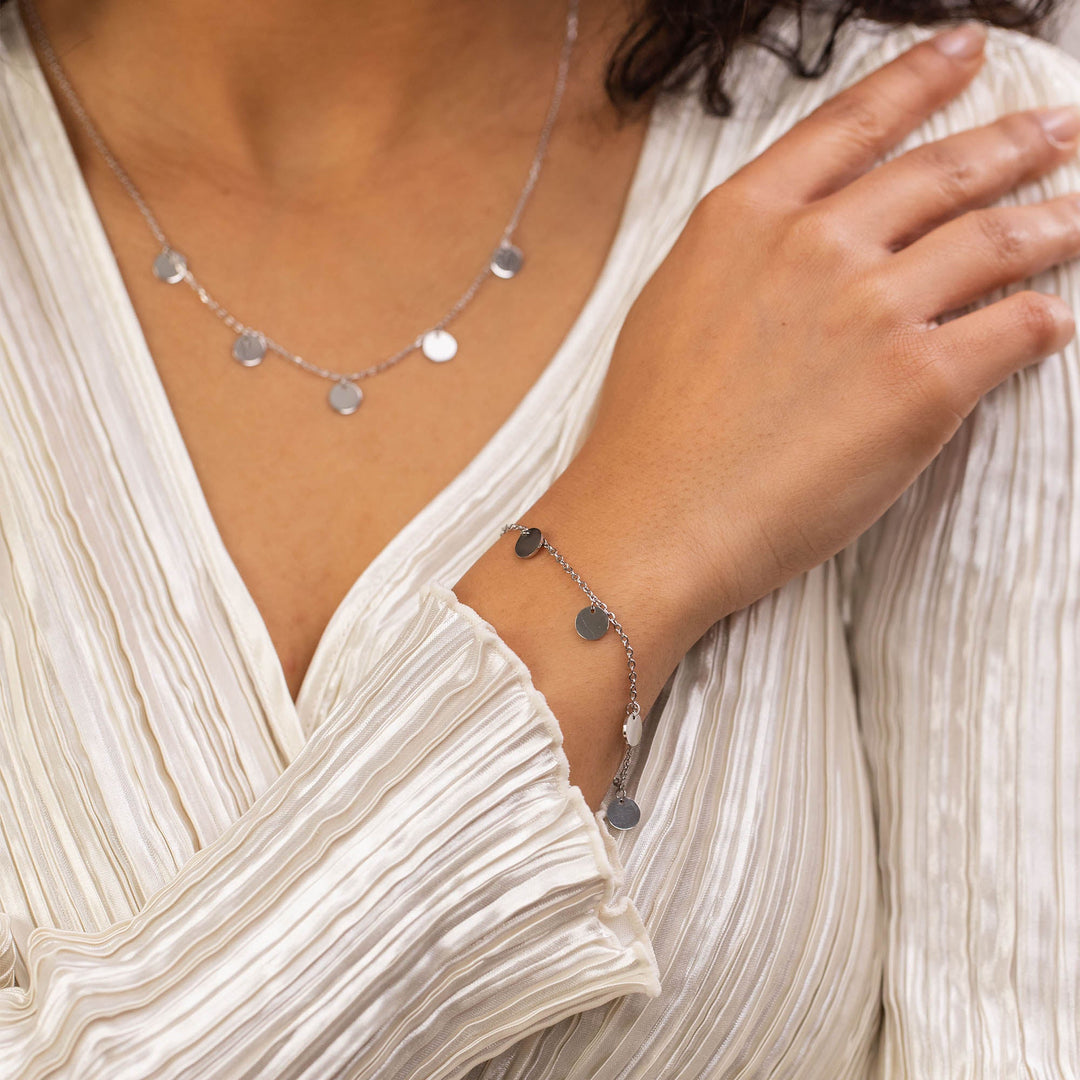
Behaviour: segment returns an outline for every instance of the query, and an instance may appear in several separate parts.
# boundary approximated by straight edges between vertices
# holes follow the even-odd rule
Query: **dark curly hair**
[[[713,115],[730,116],[734,102],[724,86],[725,71],[734,48],[743,41],[764,47],[781,59],[793,73],[805,78],[819,78],[829,67],[838,30],[849,18],[863,17],[888,25],[911,23],[922,25],[972,18],[1043,37],[1059,0],[1034,0],[1029,5],[1011,0],[971,0],[965,4],[940,0],[639,0],[629,27],[610,56],[605,76],[605,91],[621,113],[631,113],[661,94],[683,89],[701,72],[704,76],[700,85],[701,104]],[[824,43],[815,59],[803,58],[805,20],[825,19]],[[774,13],[794,14],[798,29],[797,41],[788,42],[773,34],[767,24]]]

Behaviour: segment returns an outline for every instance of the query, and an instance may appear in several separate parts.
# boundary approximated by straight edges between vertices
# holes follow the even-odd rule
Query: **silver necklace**
[[[90,140],[138,208],[160,247],[151,268],[158,280],[171,285],[185,281],[201,302],[237,334],[230,355],[244,367],[257,367],[271,351],[301,369],[333,383],[328,395],[328,404],[340,415],[354,414],[365,397],[358,381],[379,373],[419,349],[431,362],[442,363],[454,358],[459,347],[455,337],[446,327],[467,306],[489,275],[510,280],[523,268],[524,254],[512,238],[538,178],[565,89],[572,50],[577,37],[579,0],[569,0],[565,31],[554,92],[527,177],[512,214],[491,257],[450,310],[395,354],[370,367],[347,373],[334,372],[313,363],[290,351],[264,332],[241,321],[211,295],[190,269],[189,260],[170,242],[139,190],[119,163],[88,116],[56,56],[32,0],[20,0],[27,13],[27,23],[55,81]]]

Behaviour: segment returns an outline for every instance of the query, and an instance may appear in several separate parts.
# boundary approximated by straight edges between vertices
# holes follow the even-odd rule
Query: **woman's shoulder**
[[[836,32],[828,64],[819,76],[808,77],[798,74],[769,48],[746,39],[733,52],[725,77],[725,87],[735,103],[730,117],[714,118],[719,126],[766,129],[779,123],[784,130],[814,108],[916,44],[945,30],[945,24],[920,25],[913,23],[885,24],[861,15],[847,19]],[[938,112],[947,113],[955,104],[997,107],[998,112],[1072,101],[1080,97],[1080,60],[1054,42],[1020,30],[988,24],[984,62],[966,89]],[[807,66],[814,64],[827,44],[828,25],[807,28],[799,56]],[[793,45],[798,33],[794,14],[779,17],[770,34],[780,42]],[[700,75],[685,92],[697,97]]]
[[[961,92],[930,115],[882,158],[886,161],[920,144],[987,123],[1012,112],[1080,102],[1080,60],[1054,42],[1019,30],[988,24],[983,63],[969,83]],[[869,26],[861,19],[853,24],[845,42],[848,73],[823,96],[827,98],[898,56],[916,44],[941,32],[942,25],[922,26],[908,23],[889,27]],[[1004,198],[1002,202],[1021,201],[1032,195],[1048,199],[1063,184],[1080,187],[1080,163],[1074,156],[1045,177],[1035,179]]]
[[[994,24],[985,24],[987,32],[986,55],[988,60],[1003,59],[1011,63],[1039,69],[1046,65],[1049,74],[1063,73],[1068,77],[1080,77],[1080,61],[1054,41],[1020,30]],[[923,25],[908,23],[886,26],[864,18],[858,18],[851,21],[850,47],[857,47],[862,42],[870,51],[877,50],[881,52],[883,61],[922,40],[934,36],[946,28],[945,24]]]
[[[7,87],[13,79],[27,79],[27,70],[31,64],[32,57],[28,49],[29,43],[15,0],[0,0],[0,64],[1,70],[0,87]],[[10,94],[10,90],[5,89],[4,93]]]
[[[19,167],[24,156],[41,150],[41,133],[48,123],[50,98],[47,85],[41,74],[15,3],[10,0],[0,0],[0,175],[5,191],[21,179]]]
[[[1055,42],[1020,30],[988,23],[984,62],[967,91],[996,95],[1005,107],[1026,108],[1029,99],[1037,105],[1048,93],[1069,100],[1080,87],[1080,59],[1067,52]],[[886,26],[861,18],[852,21],[843,45],[854,58],[855,80],[921,41],[934,36],[945,28],[941,23],[926,26],[910,23]]]
[[[712,115],[700,103],[701,72],[682,91],[677,109],[679,132],[678,158],[687,163],[699,154],[705,159],[697,164],[701,196],[770,145],[815,108],[923,40],[942,32],[944,24],[922,25],[907,23],[888,25],[861,16],[847,20],[837,31],[829,65],[819,77],[805,77],[795,72],[776,54],[755,42],[742,41],[732,54],[723,83],[734,104],[729,116]],[[906,138],[882,157],[887,160],[920,143],[992,121],[1007,112],[1080,101],[1080,61],[1053,42],[1013,29],[989,24],[984,63],[965,89],[917,126]],[[810,29],[799,56],[809,66],[824,47],[827,29],[816,36]],[[797,40],[793,18],[777,20],[773,33],[785,43]]]

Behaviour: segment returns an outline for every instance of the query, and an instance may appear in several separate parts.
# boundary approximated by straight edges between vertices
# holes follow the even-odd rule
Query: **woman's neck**
[[[171,3],[143,0],[36,0],[43,24],[68,75],[119,158],[135,172],[197,170],[278,190],[286,197],[330,198],[377,172],[388,157],[408,161],[410,148],[418,150],[438,169],[439,147],[467,141],[536,136],[553,86],[565,26],[566,4],[541,0],[199,0]],[[579,39],[560,123],[613,121],[601,92],[603,62],[625,19],[624,0],[589,0],[581,6]]]

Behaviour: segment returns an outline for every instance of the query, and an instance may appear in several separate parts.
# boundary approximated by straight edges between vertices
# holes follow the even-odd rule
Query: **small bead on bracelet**
[[[641,740],[643,729],[636,687],[636,667],[633,652],[624,629],[607,606],[602,603],[583,580],[569,565],[562,556],[544,537],[540,529],[513,523],[503,525],[500,537],[513,528],[521,533],[515,544],[515,554],[520,558],[530,558],[545,548],[589,597],[590,603],[576,614],[575,627],[580,637],[586,640],[600,640],[611,626],[620,638],[627,655],[630,690],[622,732],[627,747],[619,768],[613,780],[615,795],[605,809],[606,820],[614,829],[627,830],[636,826],[641,818],[638,804],[626,794],[626,781],[630,767],[633,749]]]

